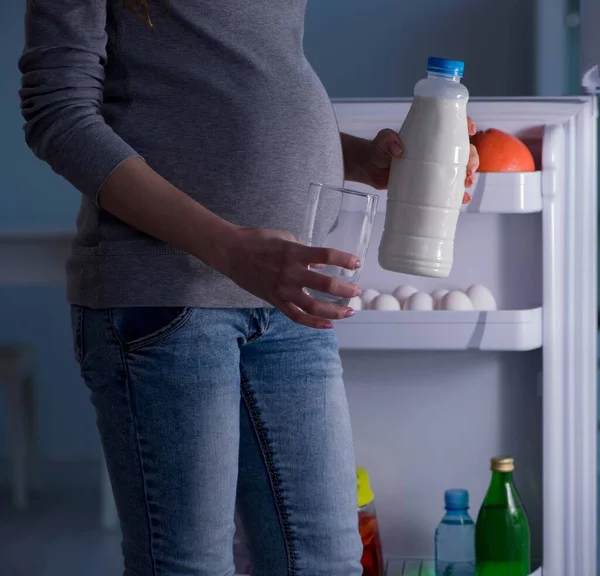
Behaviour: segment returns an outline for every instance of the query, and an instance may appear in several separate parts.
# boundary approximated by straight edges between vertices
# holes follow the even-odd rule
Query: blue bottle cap
[[[468,491],[464,489],[450,489],[445,492],[444,496],[445,504],[445,508],[449,510],[464,510],[469,508],[469,498]]]
[[[434,57],[429,57],[428,62],[427,71],[433,73],[450,75],[462,78],[464,73],[464,62],[460,61]]]

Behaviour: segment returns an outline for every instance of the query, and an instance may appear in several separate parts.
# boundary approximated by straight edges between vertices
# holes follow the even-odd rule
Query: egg
[[[394,291],[393,295],[399,302],[402,308],[403,307],[407,299],[414,294],[418,292],[417,288],[411,285],[402,285]]]
[[[389,294],[381,294],[376,296],[371,303],[371,309],[379,311],[398,311],[401,309],[400,304],[397,299],[393,296]]]
[[[374,298],[379,297],[380,292],[372,288],[368,288],[363,292],[361,297],[363,309],[369,309]]]
[[[362,309],[363,303],[361,298],[357,296],[349,300],[348,306],[356,311],[358,311]]]
[[[441,304],[441,309],[451,311],[468,311],[474,309],[473,305],[469,297],[464,293],[460,291],[449,291],[443,298]]]
[[[409,297],[406,301],[403,307],[403,310],[412,311],[429,311],[433,310],[433,299],[428,293],[422,292],[416,292]]]
[[[491,291],[485,286],[481,284],[474,284],[469,287],[466,292],[472,303],[475,310],[488,311],[497,310],[497,303]]]
[[[434,310],[440,310],[442,309],[441,304],[443,297],[450,291],[446,289],[438,289],[431,294],[433,300],[433,304]]]

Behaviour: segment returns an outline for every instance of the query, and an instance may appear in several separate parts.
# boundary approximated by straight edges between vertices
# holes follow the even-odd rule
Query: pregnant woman
[[[20,65],[23,76],[21,95],[27,142],[36,154],[83,193],[77,234],[67,266],[76,354],[95,409],[121,525],[126,576],[232,576],[235,499],[250,542],[256,576],[352,576],[361,574],[361,544],[357,530],[355,462],[340,360],[331,321],[352,315],[352,310],[318,302],[302,292],[303,286],[349,298],[357,294],[357,288],[307,270],[309,264],[332,264],[352,269],[361,266],[354,255],[298,245],[293,239],[301,225],[306,194],[311,180],[342,186],[344,178],[386,188],[391,156],[401,152],[397,135],[386,129],[372,142],[340,134],[326,92],[304,56],[302,44],[306,0],[175,0],[171,1],[31,0],[27,1],[26,44]]]

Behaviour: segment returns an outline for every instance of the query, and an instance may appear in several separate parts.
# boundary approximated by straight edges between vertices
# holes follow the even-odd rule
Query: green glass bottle
[[[491,463],[492,479],[478,515],[476,526],[476,576],[529,576],[531,571],[530,548],[530,532],[528,520],[513,480],[514,462],[513,458],[492,458]]]

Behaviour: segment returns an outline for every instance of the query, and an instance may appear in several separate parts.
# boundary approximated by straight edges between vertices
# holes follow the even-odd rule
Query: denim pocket
[[[83,356],[83,332],[84,308],[80,306],[71,305],[71,322],[73,337],[73,345],[74,355],[77,363],[81,364]]]
[[[185,324],[194,311],[193,307],[133,307],[129,308],[114,308],[110,310],[110,319],[114,333],[126,352],[130,352],[159,341],[173,334]]]

